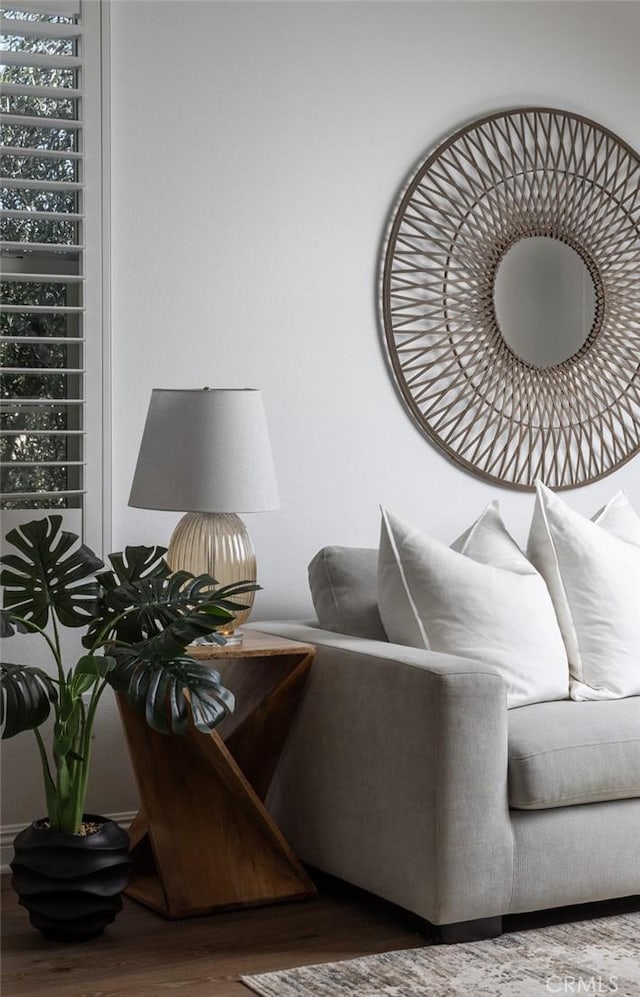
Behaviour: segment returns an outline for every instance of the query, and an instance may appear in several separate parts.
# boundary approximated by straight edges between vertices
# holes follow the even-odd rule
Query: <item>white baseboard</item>
[[[28,825],[22,824],[0,825],[0,874],[10,873],[9,864],[13,857],[13,843],[15,836]],[[127,812],[103,815],[115,821],[127,830],[136,815],[135,811],[131,812]]]

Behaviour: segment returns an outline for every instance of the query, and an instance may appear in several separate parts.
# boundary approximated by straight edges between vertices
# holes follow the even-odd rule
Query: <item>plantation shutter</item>
[[[85,26],[83,12],[91,8],[77,0],[46,0],[3,5],[1,24],[1,136],[2,184],[1,221],[2,303],[0,319],[0,357],[2,361],[1,420],[1,488],[3,509],[83,509],[87,485],[87,355],[101,361],[100,351],[87,349],[87,304],[93,292],[88,283],[88,240],[95,243],[96,222],[87,219],[87,171]],[[101,316],[93,317],[93,335],[101,330]]]

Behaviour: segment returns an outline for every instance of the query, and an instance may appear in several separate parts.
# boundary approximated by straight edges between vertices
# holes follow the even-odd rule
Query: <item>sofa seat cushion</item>
[[[640,696],[613,701],[593,702],[556,701],[525,706],[509,711],[509,803],[512,808],[531,810],[640,797]]]

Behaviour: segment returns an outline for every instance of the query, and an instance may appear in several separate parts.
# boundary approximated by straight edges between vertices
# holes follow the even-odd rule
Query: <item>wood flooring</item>
[[[145,997],[149,995],[188,995],[192,997],[251,997],[252,992],[237,980],[237,976],[424,945],[418,920],[393,906],[339,883],[313,874],[320,887],[318,898],[171,921],[126,898],[124,909],[99,939],[84,943],[62,945],[50,942],[31,928],[26,911],[20,907],[8,881],[2,883],[2,997]]]
[[[7,877],[2,878],[2,940],[1,997],[146,997],[152,995],[203,997],[251,997],[252,992],[238,981],[238,976],[425,945],[420,920],[405,911],[336,880],[310,870],[319,892],[315,899],[170,921],[125,897],[124,910],[99,939],[87,943],[63,945],[49,942],[29,925],[27,914],[18,904]],[[564,921],[613,914],[640,908],[640,897],[620,901],[505,918],[505,929],[513,931]]]

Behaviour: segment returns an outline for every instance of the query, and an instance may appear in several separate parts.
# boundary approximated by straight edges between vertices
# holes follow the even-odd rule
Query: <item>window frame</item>
[[[2,538],[14,526],[45,515],[49,512],[62,514],[66,528],[78,533],[87,544],[101,556],[110,549],[111,529],[111,464],[110,403],[111,392],[110,303],[110,0],[80,0],[79,6],[83,30],[81,40],[83,64],[81,68],[79,117],[83,124],[81,131],[84,187],[82,191],[80,208],[84,213],[83,230],[84,316],[83,320],[84,346],[84,471],[81,507],[77,509],[2,509]],[[6,7],[45,13],[46,3],[6,2]]]

